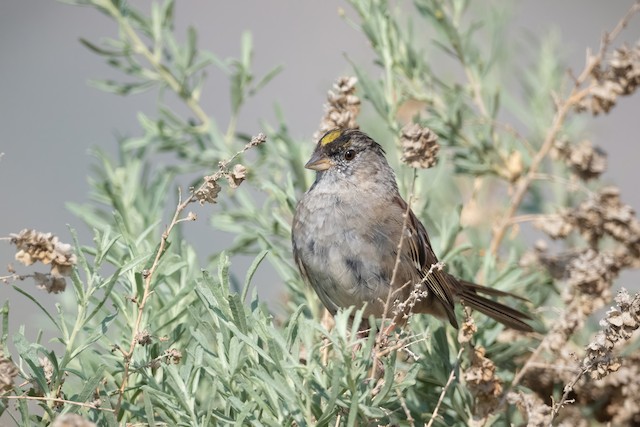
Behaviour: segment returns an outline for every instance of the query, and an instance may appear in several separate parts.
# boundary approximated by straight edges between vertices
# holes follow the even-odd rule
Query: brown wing
[[[442,270],[435,268],[430,272],[431,267],[438,262],[438,260],[431,246],[428,235],[423,225],[417,218],[410,208],[408,211],[407,226],[408,235],[405,235],[406,249],[410,258],[432,297],[429,301],[431,305],[438,305],[438,307],[429,307],[430,311],[437,313],[444,311],[448,319],[453,326],[457,328],[458,324],[455,316],[454,305],[454,294],[448,279],[448,275]],[[405,201],[398,197],[398,204],[402,206],[403,210],[407,212],[407,205]]]

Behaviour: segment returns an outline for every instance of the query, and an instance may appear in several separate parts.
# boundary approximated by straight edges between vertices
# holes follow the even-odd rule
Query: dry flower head
[[[501,156],[502,158],[501,163],[495,166],[494,169],[498,175],[506,179],[508,182],[513,183],[519,179],[524,171],[524,165],[522,155],[519,150],[515,150],[510,153]]]
[[[554,157],[564,161],[574,174],[584,181],[600,177],[605,171],[607,167],[607,160],[606,153],[593,145],[590,141],[584,140],[577,144],[573,145],[566,139],[559,139],[554,144],[554,150],[552,154]]]
[[[458,342],[462,344],[469,343],[478,329],[472,316],[467,312],[464,320],[458,333]]]
[[[318,130],[314,135],[314,140],[318,140],[323,134],[332,129],[339,128],[359,128],[356,120],[360,111],[360,98],[355,94],[356,90],[357,78],[353,76],[345,76],[339,78],[334,82],[332,90],[328,91],[327,102],[324,106],[325,111]]]
[[[170,348],[172,349],[166,350],[164,354],[166,363],[171,364],[179,364],[181,361],[182,357],[182,353],[178,350],[174,348]]]
[[[148,345],[152,343],[152,340],[151,335],[147,329],[140,331],[136,334],[135,340],[136,339],[137,344],[144,346]]]
[[[18,370],[14,363],[10,359],[6,358],[0,350],[0,395],[5,392],[12,390],[13,386],[13,380],[18,374]]]
[[[624,45],[613,52],[604,67],[600,64],[593,68],[591,75],[592,82],[592,86],[589,92],[589,96],[585,97],[577,106],[578,111],[589,110],[594,116],[603,113],[608,113],[615,104],[619,96],[626,96],[634,93],[637,88],[640,84],[640,44],[636,44],[633,48]],[[593,61],[593,57],[587,59]]]
[[[567,237],[572,231],[577,231],[587,242],[590,247],[597,248],[600,241],[606,237],[611,238],[623,246],[615,254],[616,260],[615,264],[618,269],[624,267],[632,267],[640,265],[640,223],[636,217],[634,209],[621,201],[619,188],[609,186],[601,189],[590,196],[576,207],[572,209],[564,209],[555,214],[543,216],[535,222],[536,226],[555,239]]]
[[[46,380],[49,385],[51,384],[53,378],[54,370],[53,364],[51,362],[48,357],[40,357],[39,360],[40,365],[43,369],[43,372]]]
[[[411,124],[406,126],[402,129],[400,142],[403,150],[402,161],[411,167],[416,168],[429,168],[433,166],[437,163],[437,154],[439,150],[438,138],[436,134],[428,128],[420,126],[419,124]]]
[[[15,256],[16,260],[27,266],[31,265],[38,261],[46,265],[51,265],[50,272],[46,274],[37,272],[32,275],[38,287],[46,290],[50,293],[58,293],[64,291],[66,287],[66,282],[64,277],[70,275],[73,267],[77,261],[77,257],[72,251],[71,245],[60,242],[57,236],[50,233],[44,233],[29,229],[24,229],[16,234],[11,234],[11,243],[15,245],[18,250]]]
[[[69,276],[73,266],[77,261],[76,255],[72,251],[71,245],[60,242],[58,238],[51,233],[44,233],[29,229],[24,229],[18,233],[10,235],[12,244],[16,245],[18,251],[15,256],[16,260],[27,266],[39,261],[46,265],[51,264],[51,274],[56,277],[60,277]]]
[[[53,427],[96,427],[96,424],[88,420],[77,414],[71,414],[67,413],[59,416],[54,419],[50,426]]]
[[[45,290],[49,293],[57,294],[65,291],[66,287],[66,280],[60,277],[56,277],[50,274],[45,274],[37,272],[34,272],[32,276],[36,284],[39,289]]]
[[[471,366],[464,371],[463,377],[471,393],[475,399],[475,415],[484,417],[492,413],[499,404],[500,399],[502,392],[502,381],[495,375],[496,367],[494,363],[485,356],[486,351],[483,347],[479,346],[474,348],[471,358]]]
[[[640,294],[631,297],[625,289],[622,289],[615,298],[616,303],[618,307],[611,308],[607,313],[606,317],[600,323],[602,330],[597,334],[595,338],[586,348],[586,355],[582,363],[584,369],[588,370],[592,378],[596,379],[600,379],[612,372],[616,371],[620,368],[621,364],[619,359],[613,355],[613,350],[616,344],[626,341],[632,336],[633,332],[640,328]]]
[[[226,175],[227,180],[231,188],[237,188],[245,179],[247,170],[244,166],[240,164],[236,164],[230,173]]]
[[[619,268],[614,257],[609,253],[603,251],[597,252],[591,249],[588,249],[569,262],[567,283],[568,291],[565,295],[565,300],[570,304],[573,299],[577,299],[581,310],[587,315],[606,305],[611,298],[610,290],[614,280],[618,274]]]
[[[552,408],[547,405],[537,396],[535,394],[519,392],[510,392],[507,396],[507,400],[511,405],[515,405],[526,415],[527,427],[546,427],[551,425],[552,417]]]
[[[220,186],[217,182],[218,177],[215,175],[204,176],[204,182],[193,194],[196,200],[202,205],[208,203],[215,204],[217,201],[217,197],[221,190]]]
[[[256,135],[252,137],[250,141],[246,145],[243,150],[244,151],[245,151],[263,144],[267,141],[267,137],[263,132],[262,134],[261,132]]]
[[[198,201],[202,205],[209,203],[213,204],[217,203],[217,197],[221,190],[218,180],[222,178],[226,178],[231,188],[237,188],[246,178],[247,168],[240,164],[236,164],[230,172],[228,169],[228,165],[234,158],[250,149],[265,143],[267,139],[266,135],[262,133],[258,133],[238,152],[229,159],[224,161],[219,162],[219,170],[212,175],[204,176],[203,183],[198,189],[191,188],[192,199]]]

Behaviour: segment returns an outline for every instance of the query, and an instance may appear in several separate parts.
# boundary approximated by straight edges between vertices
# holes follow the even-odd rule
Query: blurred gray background
[[[27,227],[57,233],[65,243],[71,240],[65,223],[79,228],[81,243],[91,244],[91,234],[65,207],[65,201],[86,202],[88,192],[87,176],[92,159],[87,153],[93,145],[115,154],[116,135],[135,136],[141,133],[136,117],[138,110],[155,115],[155,93],[124,97],[104,93],[87,85],[89,78],[119,78],[99,57],[79,44],[80,37],[93,41],[118,35],[116,25],[93,9],[66,5],[52,0],[0,0],[0,152],[5,154],[0,160],[0,237]],[[273,105],[281,105],[293,136],[309,141],[319,122],[327,90],[336,77],[351,72],[345,53],[355,62],[371,64],[372,55],[365,37],[350,27],[339,15],[338,8],[344,8],[348,16],[358,20],[347,4],[337,0],[313,1],[288,0],[270,1],[230,1],[191,0],[176,2],[177,31],[181,38],[188,24],[195,26],[199,33],[199,45],[222,58],[239,55],[241,33],[246,30],[253,32],[255,51],[254,72],[259,77],[278,64],[285,68],[257,97],[250,99],[240,119],[239,130],[255,134],[260,131],[259,118],[275,123]],[[612,28],[633,1],[530,1],[486,3],[509,7],[513,12],[511,36],[525,40],[532,35],[541,38],[551,31],[559,32],[569,66],[575,70],[583,68],[586,47],[598,48],[602,30]],[[640,209],[640,193],[637,189],[640,123],[640,94],[629,99],[622,98],[612,114],[592,120],[592,139],[609,153],[609,169],[603,180],[620,185],[624,202]],[[228,81],[222,73],[212,68],[202,97],[204,110],[220,123],[225,123],[229,113]],[[9,286],[0,283],[0,304],[10,300],[12,331],[21,323],[32,322],[37,309]],[[201,232],[189,234],[197,248],[207,254],[219,249],[211,246],[205,211],[199,211]],[[635,43],[640,37],[640,20],[636,19],[620,39]],[[14,248],[0,241],[0,267],[13,260]],[[618,283],[638,290],[637,273],[626,273]],[[39,298],[53,302],[65,296],[43,294]],[[131,1],[135,5],[148,7],[149,1]],[[532,52],[522,51],[522,57],[530,60]],[[19,286],[33,287],[28,280]]]

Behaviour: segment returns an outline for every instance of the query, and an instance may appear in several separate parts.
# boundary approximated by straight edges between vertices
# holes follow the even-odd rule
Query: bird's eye
[[[351,150],[347,150],[344,155],[345,160],[350,161],[354,159],[356,154],[356,152],[355,151],[350,149]]]

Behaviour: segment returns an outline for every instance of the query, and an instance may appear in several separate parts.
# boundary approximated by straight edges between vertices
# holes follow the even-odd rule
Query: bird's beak
[[[313,170],[320,172],[320,171],[324,171],[330,168],[333,164],[329,158],[320,150],[315,150],[310,160],[305,164],[305,168]]]

